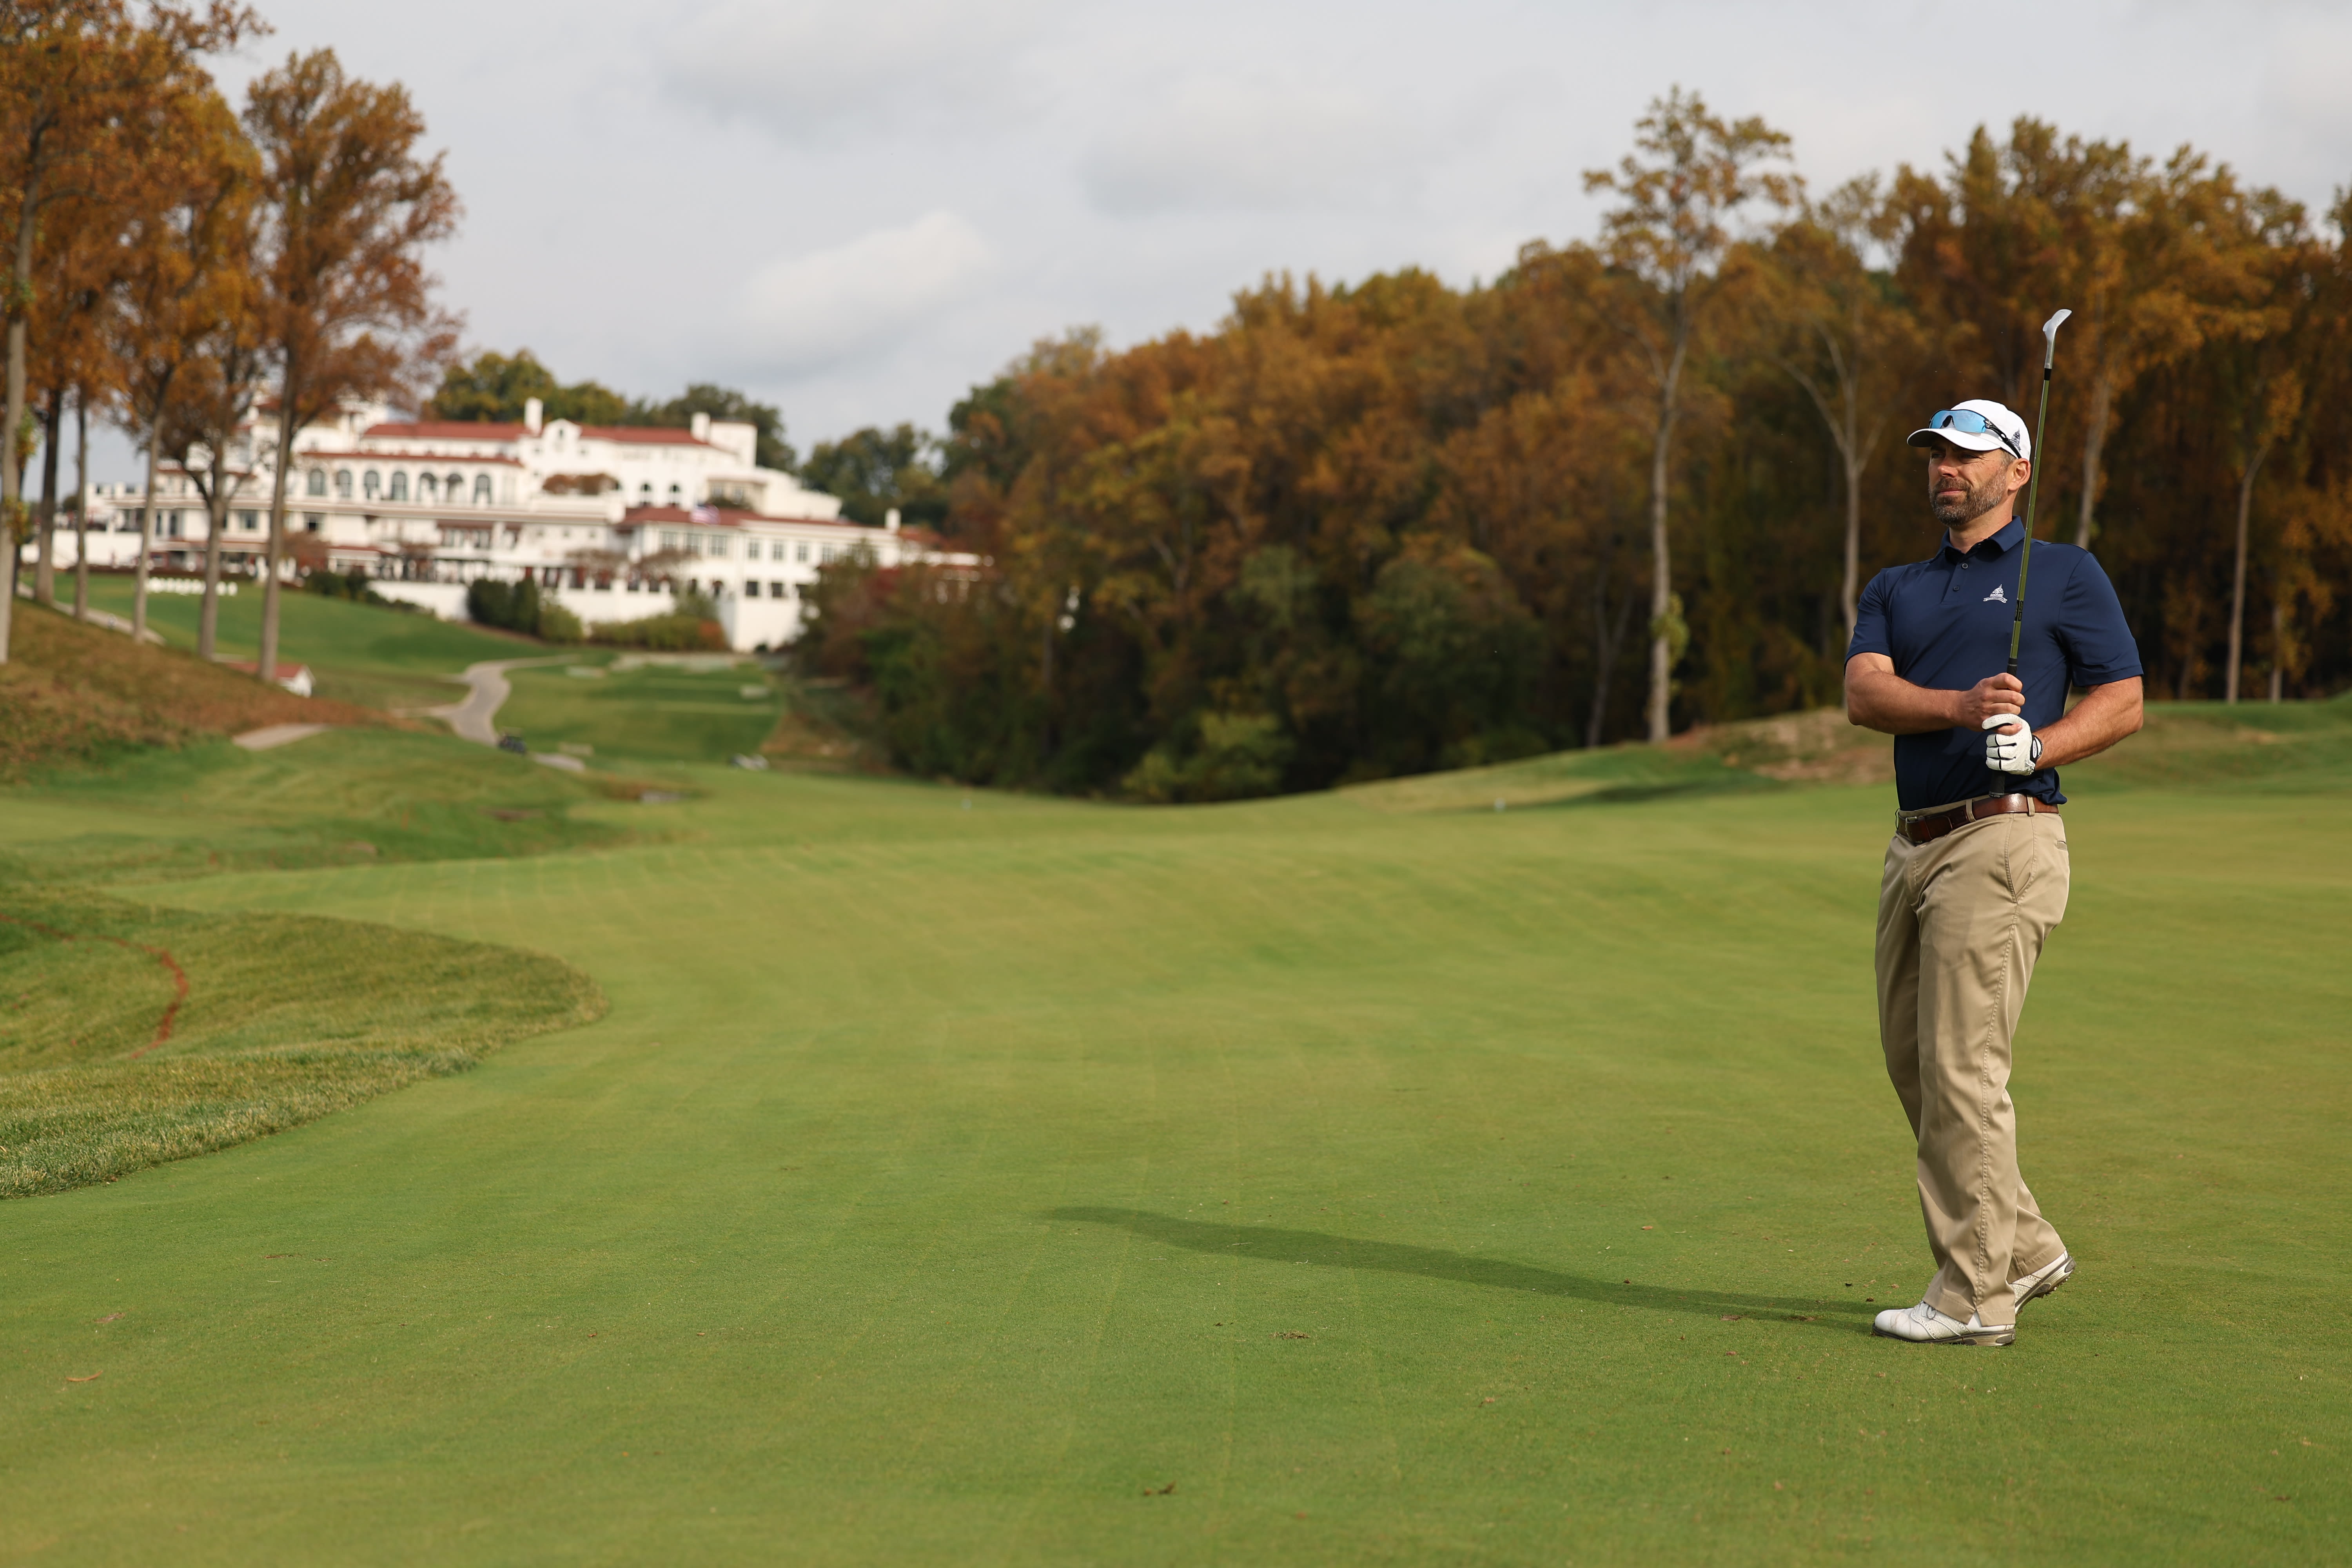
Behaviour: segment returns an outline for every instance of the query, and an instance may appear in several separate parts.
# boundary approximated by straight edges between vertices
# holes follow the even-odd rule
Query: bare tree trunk
[[[2238,507],[2231,605],[2229,631],[2224,701],[2230,705],[2238,702],[2241,680],[2245,585],[2250,525],[2251,500],[2256,478],[2267,453],[2267,443],[2254,454],[2242,480]]]
[[[1846,517],[1843,544],[1843,571],[1841,601],[1847,646],[1851,647],[1857,622],[1859,550],[1861,507],[1859,486],[1862,474],[1861,465],[1851,456],[1853,446],[1849,443],[1846,459]]]
[[[283,375],[278,416],[277,450],[268,533],[264,557],[261,624],[257,674],[265,684],[274,683],[278,658],[279,596],[278,568],[284,547],[292,450],[297,421],[297,370],[290,353]]]
[[[6,337],[5,423],[0,423],[0,532],[7,538],[7,562],[0,589],[0,666],[8,661],[20,558],[16,526],[23,494],[16,437],[26,409],[27,329],[26,309],[32,295],[33,250],[41,200],[37,171],[22,190],[18,203],[19,219],[11,273]]]
[[[200,612],[197,651],[199,658],[208,661],[215,658],[221,566],[221,535],[226,521],[227,501],[225,453],[215,452],[211,457],[212,484],[205,498],[207,517],[203,593]]]
[[[86,389],[76,389],[77,441],[76,497],[77,552],[74,616],[79,622],[89,620],[89,489],[88,479],[88,416]]]
[[[38,547],[36,561],[34,593],[36,600],[50,607],[55,607],[54,532],[59,459],[58,450],[63,397],[61,390],[51,390],[46,417],[43,421],[44,442],[42,494],[37,522]]]
[[[147,611],[149,559],[154,536],[156,473],[162,419],[162,401],[159,396],[157,409],[150,424],[143,502],[140,522],[140,553],[135,568],[131,633],[134,643],[143,640],[147,628]]]
[[[2105,441],[2107,436],[2112,403],[2112,387],[2109,376],[2103,370],[2095,382],[2083,452],[2083,477],[2075,544],[2088,551],[2093,540],[2095,505],[2097,493]]]
[[[0,426],[0,535],[5,535],[6,546],[5,583],[0,583],[0,666],[8,661],[15,600],[20,563],[20,542],[15,528],[21,503],[21,485],[16,434],[23,416],[26,396],[26,321],[21,312],[11,315],[7,327],[5,426]],[[29,270],[32,215],[29,191],[20,230],[16,282],[22,287]]]
[[[1648,739],[1654,743],[1664,742],[1670,734],[1671,677],[1675,656],[1669,626],[1673,610],[1668,523],[1668,489],[1672,435],[1675,420],[1679,377],[1684,364],[1685,344],[1678,341],[1662,380],[1652,462],[1651,526],[1654,563],[1652,588],[1652,635],[1647,721]]]

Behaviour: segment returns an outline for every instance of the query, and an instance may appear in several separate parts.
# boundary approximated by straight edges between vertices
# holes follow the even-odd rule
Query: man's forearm
[[[1846,703],[1851,722],[1877,731],[1895,735],[1927,732],[1957,726],[1957,710],[1964,693],[1918,687],[1889,670],[1850,671],[1846,683]]]
[[[2091,688],[2069,714],[2036,732],[2043,743],[2039,767],[2054,768],[2095,755],[2140,730],[2144,723],[2142,679],[2136,677]]]

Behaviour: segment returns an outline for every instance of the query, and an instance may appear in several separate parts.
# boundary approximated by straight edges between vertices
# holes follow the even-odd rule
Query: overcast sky
[[[1799,164],[1816,188],[1903,162],[1935,167],[1979,125],[2028,113],[2159,154],[2186,141],[2321,209],[2352,176],[2352,0],[1918,4],[1664,0],[1635,5],[1196,0],[1147,7],[1061,0],[408,0],[399,6],[259,0],[278,33],[219,67],[229,91],[291,49],[331,45],[354,74],[409,86],[467,209],[461,234],[437,258],[446,302],[467,318],[469,346],[533,349],[560,376],[667,395],[692,378],[729,382],[780,405],[798,447],[873,422],[942,426],[950,403],[1044,335],[1097,323],[1115,345],[1218,321],[1234,289],[1279,269],[1338,279],[1416,264],[1457,283],[1496,275],[1527,239],[1589,237],[1597,212],[1579,176],[1622,155],[1647,100],[1680,83],[1727,115],[1759,114],[1794,136]],[[131,477],[124,450],[100,478]]]

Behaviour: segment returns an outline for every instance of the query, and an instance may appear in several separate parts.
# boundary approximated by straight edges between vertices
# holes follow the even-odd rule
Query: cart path
[[[457,678],[470,688],[466,698],[458,702],[420,710],[424,716],[445,720],[459,738],[495,746],[499,736],[494,722],[496,713],[512,691],[505,672],[515,668],[571,663],[570,656],[477,662]]]

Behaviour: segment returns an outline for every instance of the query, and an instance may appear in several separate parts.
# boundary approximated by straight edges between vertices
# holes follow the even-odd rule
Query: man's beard
[[[1966,523],[1984,515],[2007,499],[2006,472],[2005,468],[1990,476],[1981,483],[1969,489],[1964,497],[1944,492],[1930,492],[1931,512],[1938,521],[1948,526]]]

